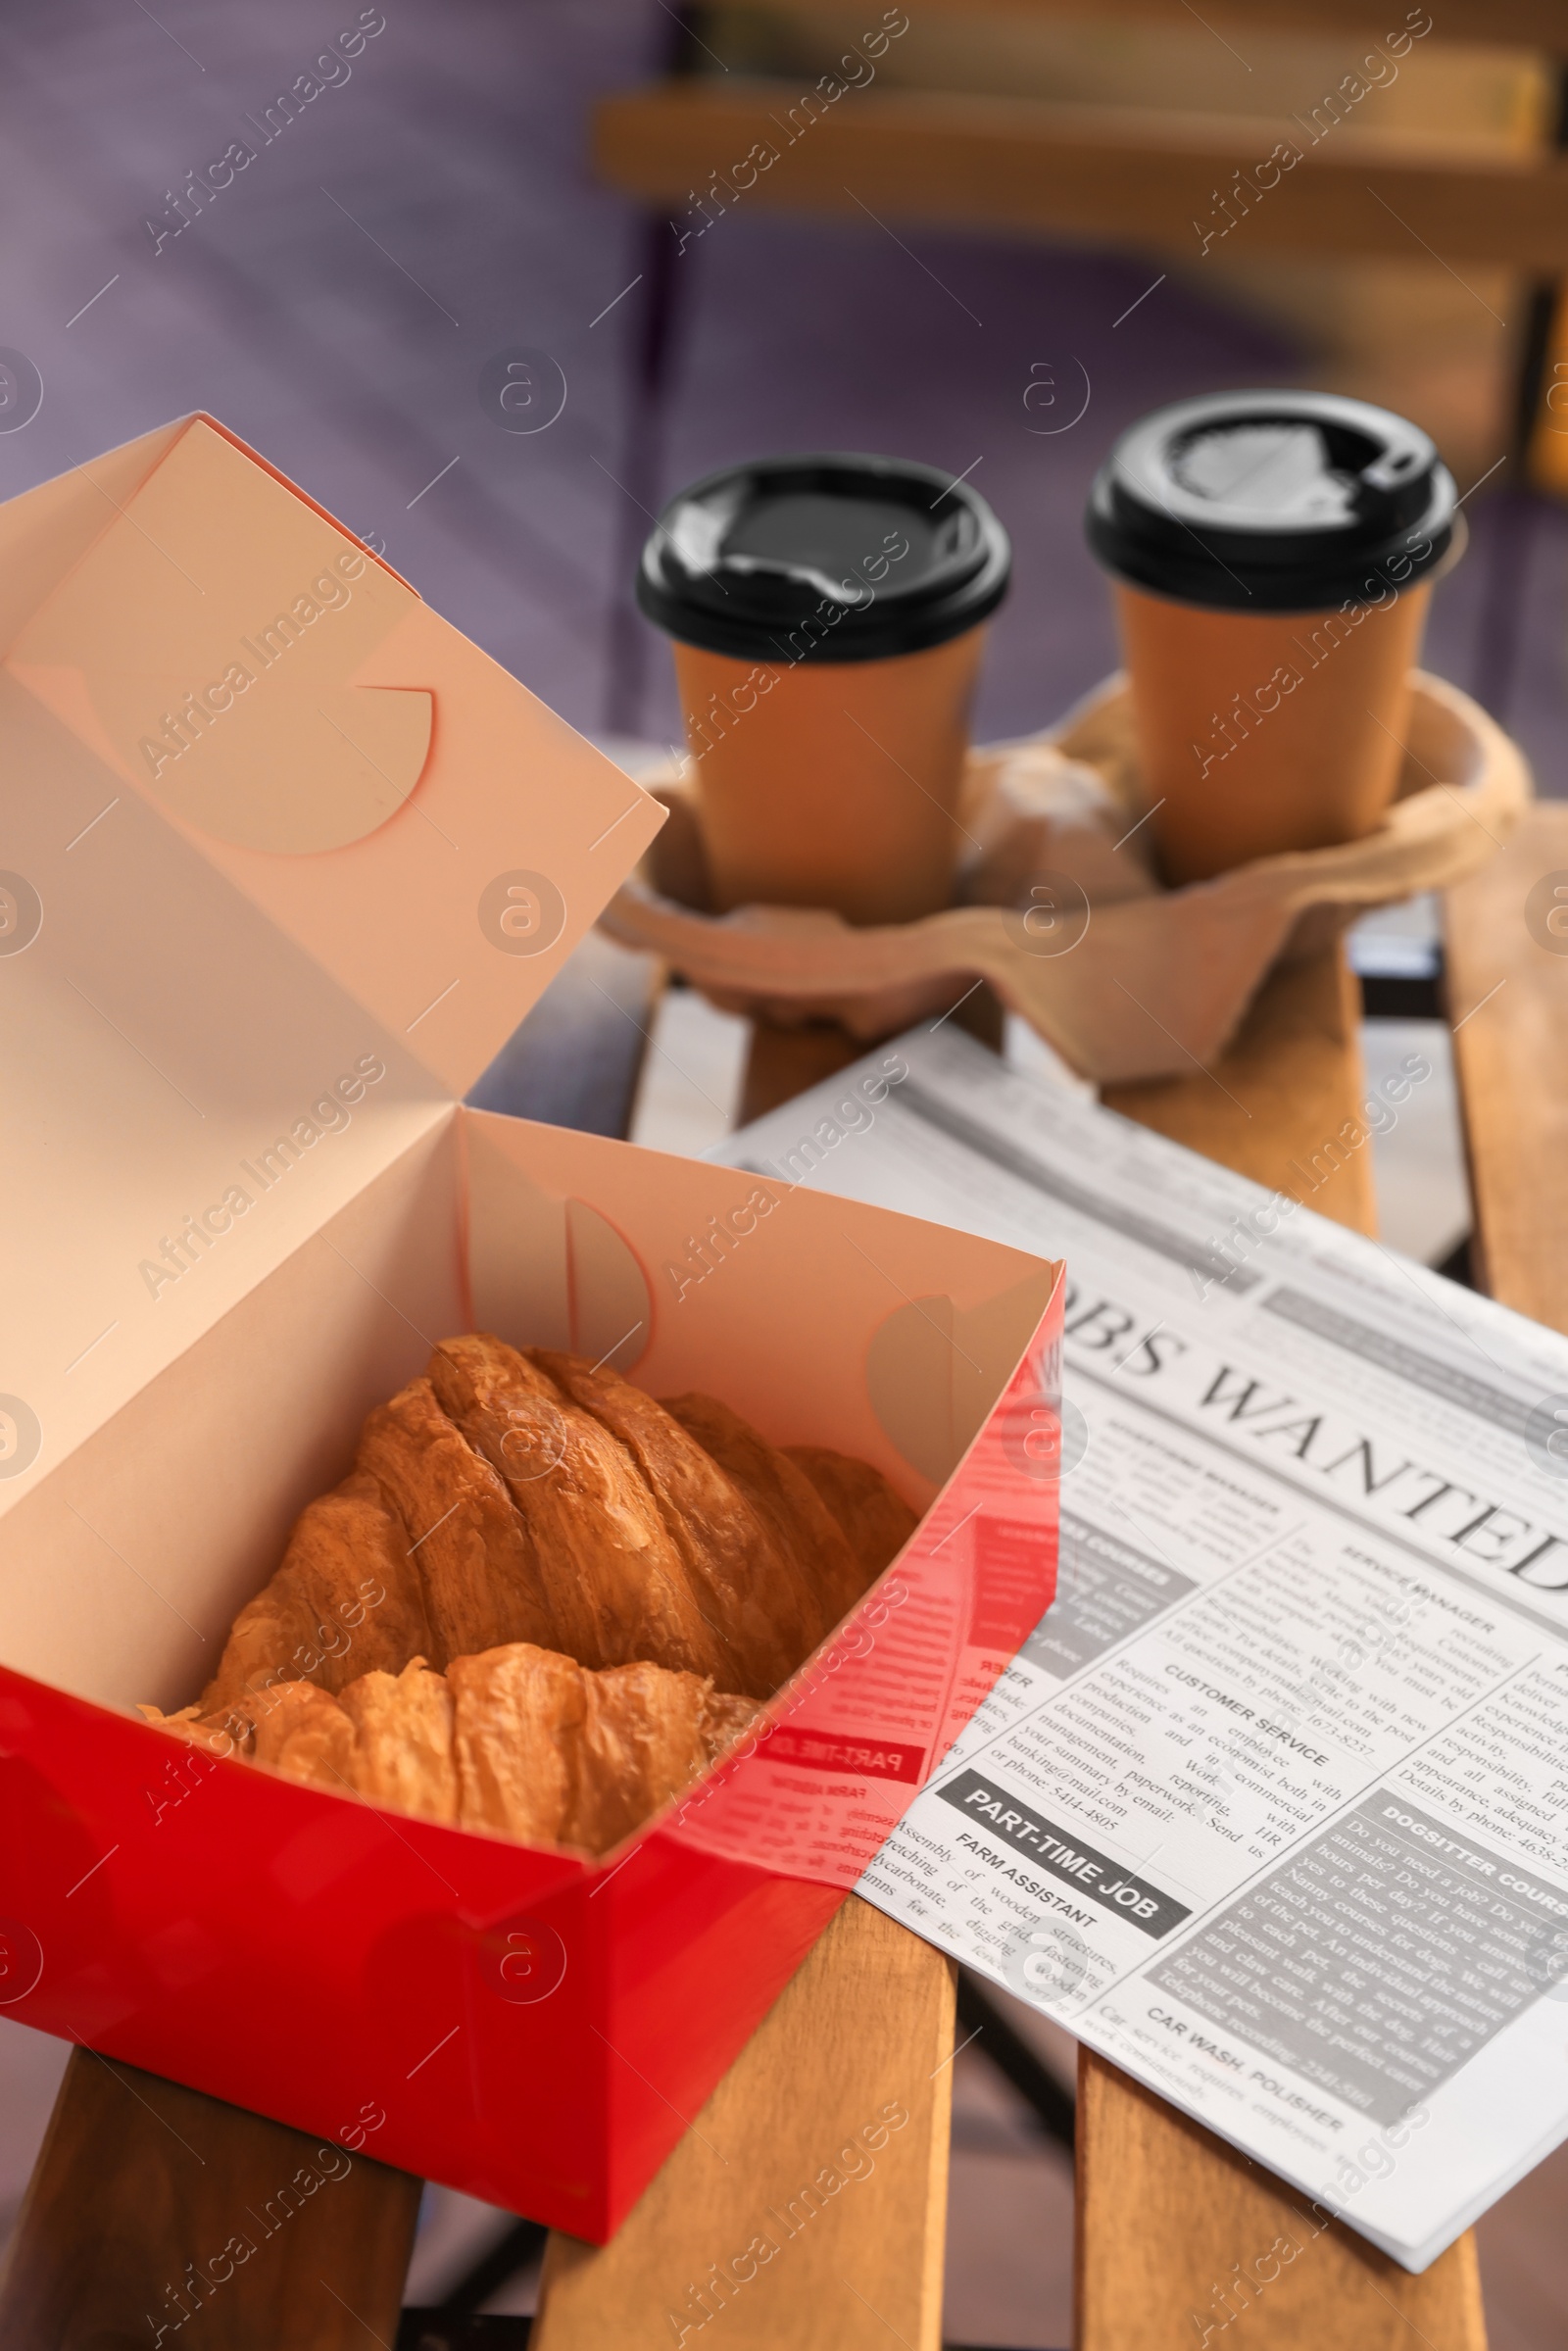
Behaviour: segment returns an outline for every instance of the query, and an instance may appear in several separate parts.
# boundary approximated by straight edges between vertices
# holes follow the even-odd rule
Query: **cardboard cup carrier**
[[[717,912],[753,903],[831,907],[856,924],[910,921],[948,906],[965,834],[958,818],[972,699],[988,617],[1005,595],[1011,565],[1007,539],[983,499],[932,466],[880,457],[809,456],[767,460],[710,474],[672,500],[646,544],[637,580],[640,609],[671,635],[711,903]]]
[[[1059,1267],[952,1231],[612,1142],[466,1109],[461,1102],[663,821],[660,806],[428,608],[394,572],[209,417],[172,424],[0,507],[0,751],[7,780],[0,925],[6,1316],[0,1335],[0,2013],[596,2240],[613,2229],[1054,1592]],[[131,1710],[186,1703],[211,1672],[234,1612],[271,1574],[302,1505],[344,1476],[364,1414],[422,1368],[433,1341],[470,1327],[609,1359],[656,1395],[709,1389],[780,1443],[824,1443],[873,1460],[927,1516],[902,1555],[715,1772],[600,1862],[400,1816],[178,1744]]]
[[[1164,880],[1176,885],[1204,879],[1261,857],[1358,841],[1376,830],[1396,793],[1405,745],[1411,683],[1435,571],[1458,546],[1454,485],[1427,435],[1391,412],[1331,394],[1258,391],[1207,396],[1165,408],[1139,421],[1115,446],[1094,484],[1087,523],[1091,547],[1113,574],[1141,770]]]

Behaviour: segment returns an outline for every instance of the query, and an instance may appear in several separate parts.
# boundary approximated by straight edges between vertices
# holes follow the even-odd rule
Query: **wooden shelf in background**
[[[605,100],[594,115],[593,161],[604,179],[700,231],[704,216],[692,204],[715,171],[726,181],[760,142],[778,157],[733,199],[743,209],[791,209],[867,221],[867,211],[883,219],[1132,244],[1198,264],[1203,247],[1194,222],[1225,226],[1215,199],[1238,169],[1251,176],[1292,125],[1272,118],[1192,117],[1152,109],[872,89],[852,92],[808,123],[790,122],[789,108],[803,105],[800,85],[732,77],[719,87],[699,78],[674,79]],[[1553,154],[1495,160],[1430,153],[1352,132],[1310,148],[1251,208],[1214,251],[1410,259],[1434,252],[1446,263],[1491,264],[1545,273],[1568,269],[1568,160]]]
[[[1381,39],[1399,27],[1404,9],[1391,13],[1388,0],[1215,0],[1201,12],[1200,30],[1211,22],[1267,34]],[[1568,11],[1561,0],[1446,0],[1434,14],[1433,32],[1440,42],[1532,49],[1568,55]],[[1195,19],[1189,0],[935,0],[932,16],[984,19],[1002,17],[1089,22],[1102,28],[1109,23],[1193,30]],[[770,15],[782,14],[778,0],[725,0],[728,7],[757,5]],[[795,12],[809,18],[808,5]]]

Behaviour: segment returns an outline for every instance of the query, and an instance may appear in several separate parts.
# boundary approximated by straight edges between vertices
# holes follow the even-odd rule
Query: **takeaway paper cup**
[[[713,474],[674,499],[647,543],[639,576],[639,603],[671,635],[713,906],[722,911],[750,902],[833,907],[858,924],[909,920],[948,906],[963,837],[957,807],[985,620],[1005,594],[1011,558],[1005,536],[982,499],[934,468],[885,459],[821,456],[773,460]]]
[[[1113,575],[1141,767],[1164,879],[1179,886],[1275,853],[1318,849],[1361,838],[1376,829],[1396,791],[1411,687],[1434,572],[1456,543],[1454,485],[1426,435],[1387,411],[1321,393],[1229,393],[1180,404],[1146,418],[1116,445],[1095,484],[1087,524],[1091,546]]]

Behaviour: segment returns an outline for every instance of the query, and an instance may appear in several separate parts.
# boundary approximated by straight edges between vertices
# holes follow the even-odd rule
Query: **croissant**
[[[782,1549],[798,1562],[808,1581],[812,1602],[807,1654],[848,1611],[872,1580],[861,1568],[842,1528],[822,1501],[813,1484],[788,1455],[772,1446],[725,1404],[697,1393],[664,1400],[664,1409],[681,1424],[749,1498]]]
[[[615,1844],[709,1768],[760,1711],[753,1700],[715,1691],[708,1680],[644,1662],[595,1672],[557,1652],[518,1642],[454,1660],[443,1677],[417,1657],[396,1675],[373,1669],[333,1695],[312,1683],[280,1683],[223,1718],[201,1718],[195,1706],[168,1718],[149,1706],[140,1710],[156,1726],[205,1747],[239,1736],[252,1759],[311,1785],[466,1829],[600,1854]]]
[[[706,1621],[659,1508],[624,1445],[533,1364],[495,1337],[472,1335],[441,1343],[431,1357],[430,1379],[439,1400],[472,1445],[504,1479],[537,1559],[558,1646],[593,1668],[650,1658],[672,1667],[710,1676],[726,1665],[715,1629]]]
[[[700,1774],[850,1608],[913,1532],[917,1518],[875,1468],[823,1447],[775,1448],[722,1402],[695,1393],[661,1403],[603,1364],[474,1333],[441,1342],[425,1370],[365,1420],[351,1476],[301,1513],[275,1575],[235,1619],[215,1675],[196,1702],[172,1715],[141,1709],[158,1726],[222,1755],[238,1750],[296,1778],[459,1826],[602,1853]]]
[[[865,1462],[821,1446],[792,1446],[784,1448],[787,1458],[805,1473],[823,1504],[845,1534],[867,1585],[891,1563],[918,1526],[918,1517],[878,1471]]]
[[[217,1674],[201,1695],[201,1711],[211,1714],[243,1695],[253,1680],[286,1671],[331,1691],[372,1666],[397,1668],[411,1654],[444,1655],[432,1634],[419,1576],[410,1556],[409,1538],[395,1505],[373,1478],[357,1471],[335,1491],[310,1503],[295,1526],[278,1572],[235,1620]]]
[[[400,1510],[430,1619],[433,1643],[427,1652],[437,1663],[512,1640],[550,1641],[555,1625],[544,1590],[540,1563],[497,1468],[469,1445],[442,1407],[429,1377],[416,1380],[368,1416],[358,1449],[358,1466],[378,1478]]]
[[[748,1496],[670,1412],[615,1372],[569,1355],[529,1349],[529,1358],[625,1447],[656,1502],[704,1616],[717,1637],[723,1652],[718,1677],[726,1688],[762,1697],[771,1694],[814,1644],[818,1612],[810,1582],[792,1552],[782,1547]]]

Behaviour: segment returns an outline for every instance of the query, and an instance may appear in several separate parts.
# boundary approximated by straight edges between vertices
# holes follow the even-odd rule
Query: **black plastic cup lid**
[[[644,548],[637,580],[637,603],[645,614],[678,640],[718,654],[789,666],[799,661],[845,662],[878,660],[924,650],[965,633],[1000,606],[1008,586],[1011,548],[994,514],[968,484],[917,463],[870,456],[825,454],[775,458],[722,469],[702,479],[669,502]]]
[[[1409,421],[1372,405],[1326,393],[1262,390],[1215,395],[1174,404],[1142,419],[1118,440],[1094,481],[1086,523],[1090,547],[1105,567],[1131,584],[1171,600],[1237,612],[1315,611],[1349,601],[1379,601],[1436,568],[1454,540],[1455,485],[1430,438]]]

